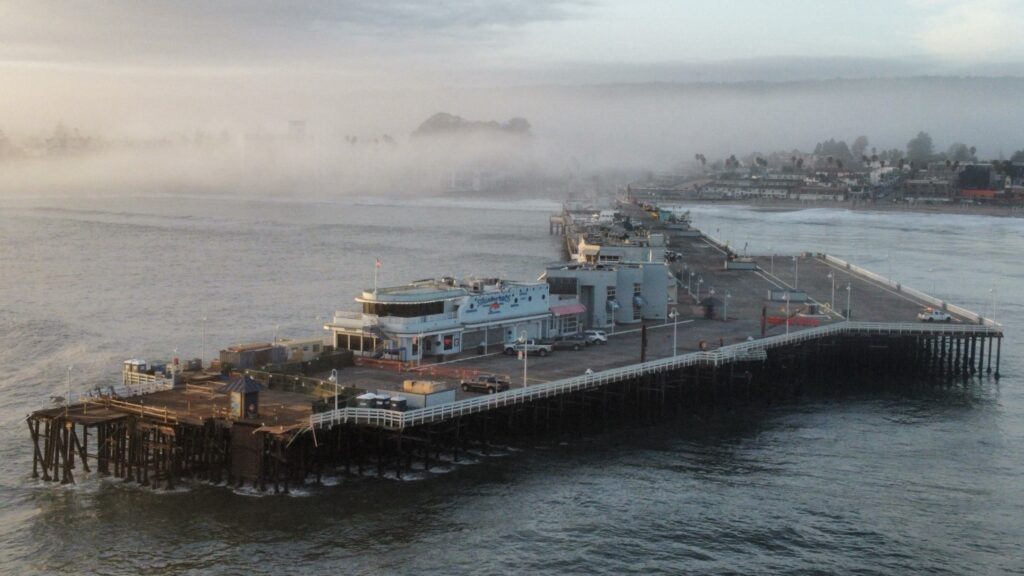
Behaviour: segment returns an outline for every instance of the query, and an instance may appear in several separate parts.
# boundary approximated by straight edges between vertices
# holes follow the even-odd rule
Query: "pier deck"
[[[313,413],[312,402],[323,396],[272,388],[261,391],[259,419],[235,420],[228,415],[230,399],[211,384],[181,386],[143,394],[91,399],[33,413],[27,420],[34,444],[33,476],[71,483],[77,460],[87,472],[92,459],[100,472],[143,483],[172,482],[181,475],[214,481],[266,483],[302,479],[337,458],[360,469],[375,458],[378,475],[391,466],[399,474],[410,466],[414,451],[429,465],[432,449],[445,445],[456,457],[470,434],[484,439],[498,430],[518,434],[525,428],[549,430],[553,413],[559,430],[568,422],[580,427],[618,415],[644,419],[684,405],[739,389],[743,394],[775,394],[809,378],[836,378],[853,369],[868,374],[926,375],[949,380],[999,369],[1002,328],[993,321],[825,254],[755,256],[756,269],[726,269],[726,259],[737,256],[717,240],[659,225],[637,207],[626,207],[634,219],[667,236],[669,249],[682,254],[682,262],[668,266],[676,280],[678,321],[620,325],[609,331],[609,343],[543,356],[530,355],[526,363],[495,348],[484,354],[466,352],[442,362],[413,366],[383,363],[345,368],[339,372],[339,386],[368,390],[400,390],[404,379],[444,380],[457,390],[459,379],[482,373],[508,375],[513,389],[489,396],[456,390],[456,402],[406,412],[352,407]],[[770,290],[803,290],[817,312],[791,301],[788,327],[786,303],[767,299]],[[954,317],[950,323],[933,324],[917,321],[916,314],[927,305],[944,309]],[[711,294],[724,304],[708,319],[699,303]],[[560,233],[573,234],[569,215],[558,221]],[[95,437],[96,453],[89,453],[89,437]]]

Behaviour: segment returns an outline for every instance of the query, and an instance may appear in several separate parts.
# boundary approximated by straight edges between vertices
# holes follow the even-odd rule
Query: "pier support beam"
[[[994,376],[998,379],[1000,378],[1000,367],[1001,351],[1001,347],[1002,337],[998,337],[997,340],[996,365]]]

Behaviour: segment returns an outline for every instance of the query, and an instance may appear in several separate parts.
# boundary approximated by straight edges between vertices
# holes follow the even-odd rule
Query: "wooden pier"
[[[757,256],[755,270],[737,271],[722,265],[732,252],[726,245],[704,236],[682,235],[670,238],[671,247],[687,256],[672,268],[678,283],[677,307],[685,312],[684,323],[647,324],[611,336],[607,345],[529,360],[530,377],[507,391],[487,396],[458,392],[456,402],[408,411],[323,405],[324,386],[307,389],[300,378],[262,390],[260,418],[232,418],[229,398],[213,383],[143,388],[126,386],[68,400],[62,405],[34,412],[26,418],[33,449],[32,478],[68,484],[84,473],[109,476],[155,488],[172,488],[184,479],[286,492],[293,486],[341,469],[350,474],[398,475],[429,468],[441,458],[458,460],[469,450],[486,453],[495,445],[655,422],[717,407],[786,401],[810,386],[930,385],[949,386],[1000,374],[1002,327],[991,320],[825,254],[802,254],[781,265],[782,257]],[[825,310],[818,326],[765,326],[765,294],[770,289],[797,289]],[[395,389],[411,374],[357,365],[340,371],[345,386],[368,390]],[[435,373],[522,373],[518,360],[498,354],[466,354],[456,366],[439,366]],[[704,281],[697,286],[730,294],[729,315],[710,320],[686,310],[696,305],[693,282],[697,274]],[[938,306],[954,315],[949,324],[920,323],[915,317],[922,306]],[[571,218],[566,214],[550,231],[566,235],[566,249],[573,248]],[[847,289],[835,296],[836,282]],[[681,346],[673,333],[682,330]]]

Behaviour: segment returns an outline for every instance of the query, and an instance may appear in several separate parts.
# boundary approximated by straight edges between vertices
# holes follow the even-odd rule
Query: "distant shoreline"
[[[738,205],[747,206],[756,211],[771,212],[791,212],[819,208],[841,209],[845,210],[896,213],[951,214],[1024,218],[1024,208],[1017,206],[956,205],[931,204],[902,204],[841,201],[755,200],[745,199],[736,199],[734,200],[688,200],[679,202],[678,205],[683,206],[697,204],[708,206],[723,205]]]

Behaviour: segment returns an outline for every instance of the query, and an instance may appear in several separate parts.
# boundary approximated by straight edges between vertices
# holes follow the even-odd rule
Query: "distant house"
[[[946,179],[926,178],[928,179],[918,179],[908,180],[903,183],[902,194],[904,199],[908,199],[917,201],[946,202],[951,201],[956,195],[956,189],[952,182]]]

